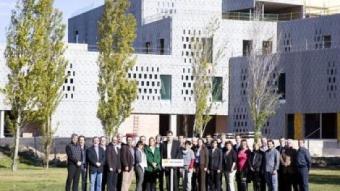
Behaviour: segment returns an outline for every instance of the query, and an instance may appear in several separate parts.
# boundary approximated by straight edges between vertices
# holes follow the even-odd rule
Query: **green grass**
[[[20,163],[18,172],[12,173],[10,169],[10,161],[8,157],[2,157],[0,160],[0,191],[60,191],[64,190],[65,181],[66,181],[67,170],[64,168],[50,168],[49,170],[45,170],[40,167],[35,167]],[[310,191],[340,191],[340,169],[338,168],[336,169],[312,169],[310,177]],[[131,185],[131,191],[135,186],[136,185]],[[249,190],[252,191],[251,185],[249,185]]]

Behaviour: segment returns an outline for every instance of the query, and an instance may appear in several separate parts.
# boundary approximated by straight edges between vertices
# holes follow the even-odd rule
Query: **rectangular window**
[[[252,43],[253,44],[252,40],[243,40],[243,56],[249,56],[252,50],[252,45],[253,47]]]
[[[263,41],[262,47],[263,45],[262,53],[263,51],[263,55],[271,54],[272,52],[272,41]]]
[[[151,52],[151,42],[146,42],[145,45],[145,53],[147,54]]]
[[[331,41],[331,35],[324,35],[323,38],[323,42],[324,48],[331,48],[331,43],[332,39]]]
[[[79,43],[79,33],[77,29],[75,32],[75,43]]]
[[[159,50],[161,55],[163,55],[165,52],[165,40],[164,39],[160,39],[159,42]]]
[[[221,77],[213,77],[212,84],[212,99],[214,102],[218,102],[222,101],[223,97],[222,95],[223,91],[222,92],[223,88],[223,78]]]
[[[162,101],[163,100],[171,100],[171,75],[160,75],[161,87],[160,92]]]
[[[278,93],[281,94],[281,98],[279,99],[285,99],[286,90],[285,86],[286,84],[286,80],[285,73],[281,73],[279,76],[278,81]]]

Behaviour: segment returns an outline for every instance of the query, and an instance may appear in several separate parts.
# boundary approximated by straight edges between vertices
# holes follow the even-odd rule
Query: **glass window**
[[[161,99],[164,100],[171,100],[171,75],[160,75],[161,85],[160,93],[161,95]]]
[[[223,78],[221,77],[213,77],[212,86],[212,97],[213,101],[222,101],[222,97],[223,83],[222,84]]]

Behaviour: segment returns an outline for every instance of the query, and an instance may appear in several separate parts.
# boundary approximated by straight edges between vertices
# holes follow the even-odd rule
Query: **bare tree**
[[[281,95],[278,90],[278,83],[280,72],[281,71],[279,67],[280,54],[273,54],[271,51],[272,41],[275,37],[273,36],[266,40],[261,43],[260,39],[259,34],[263,34],[263,30],[261,27],[261,33],[259,32],[261,26],[254,23],[254,27],[252,33],[254,40],[254,45],[251,44],[247,52],[247,62],[246,91],[247,101],[251,118],[255,133],[255,142],[257,142],[262,135],[261,133],[263,128],[270,118],[272,116],[276,113]],[[256,12],[255,18],[261,18],[260,14]],[[267,47],[263,46],[267,43],[270,45]],[[262,46],[257,45],[261,44]]]
[[[210,114],[212,109],[214,105],[212,95],[213,91],[220,88],[215,87],[212,81],[215,73],[215,67],[218,62],[223,56],[223,48],[216,48],[214,53],[213,39],[216,33],[220,26],[219,20],[213,18],[208,24],[206,28],[201,32],[203,33],[194,34],[191,40],[190,46],[191,46],[192,67],[194,80],[193,88],[194,100],[196,105],[195,107],[195,111],[194,132],[203,137],[206,127],[208,123],[212,118]]]

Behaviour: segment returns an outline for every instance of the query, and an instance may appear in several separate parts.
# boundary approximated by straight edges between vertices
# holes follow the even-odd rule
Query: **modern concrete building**
[[[244,57],[251,47],[261,47],[267,53],[279,53],[281,57],[280,62],[284,69],[284,77],[281,85],[285,93],[285,100],[281,102],[277,115],[271,119],[263,134],[274,138],[282,136],[299,137],[312,133],[322,125],[321,137],[333,138],[336,133],[340,134],[340,107],[336,97],[339,84],[336,71],[340,69],[337,63],[336,45],[339,37],[339,16],[321,16],[309,10],[324,7],[333,8],[334,4],[320,5],[317,1],[287,0],[242,0],[131,0],[131,12],[137,19],[137,38],[134,43],[136,64],[128,76],[138,82],[138,96],[133,105],[133,114],[122,125],[119,132],[151,136],[159,133],[164,134],[169,128],[176,133],[191,136],[195,110],[192,67],[194,50],[191,46],[193,41],[208,38],[206,31],[208,25],[213,21],[218,28],[211,39],[214,53],[222,51],[224,55],[219,59],[213,54],[214,68],[211,72],[212,80],[220,84],[221,91],[216,100],[212,94],[209,99],[213,104],[211,112],[213,119],[208,125],[206,133],[221,132],[243,133],[252,130],[246,103],[240,94],[242,87],[242,77],[246,68],[246,61]],[[98,39],[97,24],[103,12],[103,6],[101,6],[70,18],[68,25],[68,48],[65,54],[70,63],[67,70],[68,78],[63,86],[64,96],[53,118],[53,125],[57,127],[56,136],[65,137],[74,132],[87,136],[102,135],[101,123],[96,116],[98,98],[97,89],[98,73],[96,43]],[[6,83],[6,72],[5,61],[0,56],[0,87]],[[4,102],[0,101],[0,116],[4,116],[11,110]],[[0,137],[9,134],[4,121],[0,121]],[[255,12],[262,16],[258,19],[254,19]],[[34,129],[25,130],[35,135]],[[336,11],[329,11],[324,14],[330,14]]]
[[[339,57],[340,50],[339,43],[340,34],[339,30],[340,24],[340,15],[333,15],[314,18],[302,19],[286,22],[278,22],[278,45],[279,65],[282,69],[281,76],[278,83],[280,91],[283,95],[277,114],[270,119],[262,132],[269,137],[276,137],[280,135],[292,138],[312,138],[333,139],[340,138],[340,130],[339,73],[340,68]],[[241,91],[230,91],[230,103],[229,110],[230,126],[233,131],[237,133],[252,130],[247,103],[242,97],[247,96]],[[248,60],[244,57],[230,59],[231,74],[229,88],[242,90],[246,81],[239,79],[246,75],[247,61]]]

